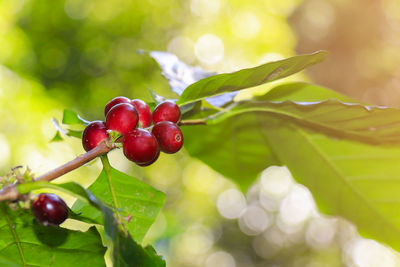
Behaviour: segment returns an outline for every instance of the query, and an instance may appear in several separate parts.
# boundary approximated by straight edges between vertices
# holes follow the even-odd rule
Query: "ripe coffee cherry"
[[[162,121],[154,125],[152,132],[156,138],[159,144],[160,148],[162,152],[171,154],[178,152],[181,148],[183,144],[183,136],[181,131],[179,127],[174,123],[167,121]]]
[[[158,150],[158,152],[155,158],[152,160],[146,163],[135,163],[138,165],[142,167],[144,167],[148,166],[152,164],[158,159],[160,154],[160,150]]]
[[[88,151],[94,148],[102,141],[109,138],[107,131],[107,129],[105,123],[101,121],[94,121],[90,123],[89,123],[85,129],[82,136],[82,144],[85,151]]]
[[[56,226],[60,224],[65,221],[68,217],[68,208],[65,202],[61,198],[54,194],[44,193],[40,193],[37,197],[32,203],[32,210],[34,215],[40,224],[47,226]]]
[[[139,120],[142,128],[145,128],[150,126],[151,125],[152,117],[151,111],[149,106],[143,101],[139,99],[133,99],[132,101],[131,99],[131,104],[137,109],[139,116]]]
[[[181,113],[179,107],[173,102],[169,101],[165,101],[156,106],[156,107],[153,112],[152,117],[154,125],[155,124],[162,121],[169,121],[175,123],[179,121]]]
[[[114,106],[121,103],[129,103],[132,101],[128,98],[123,96],[119,96],[114,98],[107,103],[104,110],[104,115],[106,116],[109,110]]]
[[[146,130],[137,128],[128,133],[128,134],[124,136],[123,143],[123,151],[125,156],[130,160],[136,163],[141,164],[147,163],[155,159],[159,152],[159,148],[157,140],[153,134]]]
[[[106,117],[106,125],[107,129],[116,131],[123,135],[127,134],[128,132],[132,130],[136,127],[138,123],[139,117],[138,113],[135,107],[130,104],[126,103],[122,103],[116,105],[109,110]]]

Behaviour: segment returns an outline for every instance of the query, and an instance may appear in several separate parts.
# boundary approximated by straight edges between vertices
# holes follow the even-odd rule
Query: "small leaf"
[[[57,131],[55,135],[50,141],[51,142],[55,142],[62,141],[63,139],[59,131]]]
[[[298,72],[310,66],[322,61],[325,57],[327,53],[324,51],[320,51],[312,54],[301,55],[282,60],[264,64],[260,66],[226,74],[220,74],[203,79],[189,86],[182,94],[176,103],[181,105],[196,101],[205,98],[256,86],[283,78]]]
[[[56,118],[52,118],[52,123],[54,127],[55,127],[57,131],[55,136],[51,139],[51,142],[58,141],[63,141],[62,134],[65,135],[73,137],[76,137],[80,139],[82,138],[83,131],[81,130],[79,130],[63,129]]]
[[[67,109],[65,109],[63,115],[62,123],[64,124],[71,125],[76,124],[87,125],[91,122],[89,121],[85,120],[78,115],[78,114],[71,110]]]
[[[205,78],[211,76],[215,75],[215,73],[203,71],[200,67],[192,67],[180,61],[176,55],[170,53],[158,51],[153,51],[148,54],[159,64],[159,65],[162,70],[162,74],[169,82],[172,91],[180,95],[182,94],[186,87],[195,82]]]

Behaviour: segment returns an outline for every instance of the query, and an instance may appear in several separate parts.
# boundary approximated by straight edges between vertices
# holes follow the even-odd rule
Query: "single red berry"
[[[162,152],[171,154],[178,152],[181,148],[183,144],[183,136],[181,131],[179,127],[174,123],[167,121],[162,121],[154,125],[152,132],[156,138],[159,144],[160,148]]]
[[[37,197],[32,203],[32,211],[34,215],[38,222],[46,226],[56,226],[60,224],[65,221],[68,217],[68,211],[69,213],[68,207],[64,201],[58,196],[54,194],[46,193],[40,193]]]
[[[131,99],[131,104],[137,109],[139,116],[139,120],[142,128],[146,128],[150,126],[152,121],[152,116],[150,108],[145,102],[139,99],[133,99],[132,101]]]
[[[136,163],[141,164],[147,163],[151,161],[156,157],[159,152],[159,148],[158,143],[154,135],[148,131],[140,128],[136,128],[128,133],[128,134],[124,136],[123,143],[123,151],[125,156],[130,160]]]
[[[162,121],[169,121],[175,123],[179,121],[181,113],[179,107],[174,102],[170,101],[165,101],[156,106],[156,107],[153,112],[152,117],[154,125],[155,124]]]
[[[148,166],[152,164],[158,159],[160,154],[160,150],[158,150],[158,152],[155,158],[152,160],[148,162],[144,163],[135,163],[138,165],[142,167],[144,167]]]
[[[116,105],[122,103],[129,103],[132,101],[128,98],[123,96],[118,96],[109,101],[106,105],[104,111],[104,115],[106,116],[109,110]]]
[[[82,144],[85,151],[88,151],[94,148],[102,141],[109,138],[107,131],[107,129],[105,123],[101,121],[93,121],[87,125],[82,135]]]
[[[107,129],[116,131],[123,135],[127,134],[128,132],[132,130],[136,127],[138,123],[139,117],[138,113],[135,107],[130,104],[126,103],[120,103],[111,108],[107,114],[106,119],[106,125]]]

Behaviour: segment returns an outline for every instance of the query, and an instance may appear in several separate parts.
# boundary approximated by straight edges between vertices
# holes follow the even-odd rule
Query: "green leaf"
[[[153,247],[149,246],[143,248],[130,238],[127,237],[121,233],[119,235],[119,245],[121,253],[121,257],[118,257],[118,261],[114,262],[114,266],[120,266],[129,267],[133,266],[148,267],[165,267],[166,264],[162,257],[157,254]]]
[[[101,239],[96,229],[93,227],[86,232],[71,231],[60,227],[46,227],[38,224],[29,210],[22,210],[12,211],[4,202],[0,204],[0,260],[1,266],[83,266],[105,266],[104,259],[105,248],[102,244]]]
[[[78,115],[78,114],[71,110],[67,109],[65,109],[63,115],[62,123],[65,124],[70,125],[77,124],[86,125],[90,123],[89,121],[85,120]]]
[[[225,119],[242,113],[253,112],[270,114],[287,121],[292,121],[305,126],[311,129],[322,132],[329,135],[341,138],[347,138],[376,144],[383,143],[400,143],[400,110],[398,109],[384,107],[370,106],[354,103],[346,103],[333,99],[322,101],[312,102],[274,101],[256,101],[252,100],[235,103],[231,109],[225,109],[225,111],[209,117],[206,122],[209,124],[216,124]]]
[[[57,119],[53,118],[52,119],[52,123],[56,130],[57,130],[56,134],[51,140],[51,142],[59,141],[63,141],[62,134],[65,135],[73,137],[76,137],[80,139],[82,138],[83,130],[79,130],[65,129],[60,125]]]
[[[283,78],[298,72],[307,67],[322,61],[328,52],[321,51],[311,54],[297,56],[282,60],[264,64],[260,66],[226,74],[221,74],[209,77],[192,84],[184,91],[178,100],[177,104],[181,105],[185,104],[209,97],[256,86]]]
[[[119,216],[114,213],[112,209],[107,206],[100,201],[90,192],[78,184],[71,182],[63,184],[53,184],[43,181],[37,181],[39,182],[34,182],[19,184],[17,187],[18,192],[24,194],[36,189],[49,188],[61,191],[69,194],[77,198],[83,205],[90,203],[86,206],[98,211],[101,218],[99,221],[88,221],[84,219],[85,222],[93,223],[104,224],[104,229],[106,236],[106,244],[112,251],[112,258],[114,266],[165,266],[165,261],[158,255],[152,247],[143,248],[134,241],[129,233],[125,233],[119,228],[120,223],[115,219]],[[83,217],[79,215],[72,214],[75,219],[82,219]]]
[[[51,142],[55,142],[62,141],[63,139],[59,131],[57,131],[53,138],[49,141]]]
[[[132,237],[138,242],[140,242],[154,221],[165,201],[165,195],[161,192],[144,183],[117,170],[107,165],[103,156],[102,160],[104,165],[104,169],[94,183],[87,189],[99,198],[102,202],[119,210],[122,217],[127,228]],[[72,208],[75,212],[82,212],[82,216],[89,218],[95,221],[101,221],[101,212],[88,205],[81,201],[77,201]]]
[[[265,137],[263,133],[262,125],[269,122],[261,121],[252,111],[227,118],[216,124],[210,125],[181,126],[185,141],[184,146],[191,156],[199,159],[218,172],[234,181],[245,191],[248,187],[257,177],[260,172],[268,166],[280,163],[271,150],[269,142]],[[325,88],[304,83],[291,83],[279,86],[272,90],[261,99],[265,100],[278,101],[283,101],[287,99],[292,99],[300,101],[318,101],[330,98],[348,99],[332,91]],[[209,153],[212,147],[214,153]]]
[[[282,163],[288,167],[294,175],[297,181],[307,186],[312,193],[322,211],[328,214],[341,216],[356,224],[361,234],[368,238],[372,238],[387,244],[400,252],[400,215],[398,211],[400,203],[400,169],[399,165],[400,159],[400,146],[375,146],[348,140],[333,139],[321,134],[312,132],[283,121],[270,120],[263,116],[265,133],[266,137],[269,141],[274,152]]]
[[[185,136],[185,140],[194,139],[199,142],[186,142],[186,146],[189,152],[225,175],[231,178],[243,186],[243,179],[247,178],[245,170],[248,168],[261,170],[271,165],[287,165],[293,174],[297,181],[307,186],[311,191],[321,211],[328,214],[341,216],[356,224],[363,236],[374,239],[387,244],[400,251],[400,214],[398,210],[400,203],[400,146],[374,145],[353,140],[337,138],[332,138],[312,130],[306,125],[295,123],[286,116],[277,116],[274,112],[254,111],[229,117],[217,124],[209,126],[197,126],[190,129]],[[278,87],[259,99],[274,101],[284,101],[288,99],[305,102],[310,101],[319,101],[329,98],[334,97],[347,101],[346,98],[324,88],[305,84],[292,84]],[[390,118],[399,111],[392,109],[384,109],[380,110],[374,108],[373,112],[361,111],[366,117],[371,118],[370,124],[376,124],[380,121],[375,117],[385,111]],[[256,164],[252,161],[257,159],[257,155],[251,156],[251,150],[256,153],[267,152],[271,157],[260,161]],[[206,148],[213,145],[217,147],[217,151],[222,148],[227,150],[219,153],[207,153]],[[251,139],[254,135],[259,140],[260,131],[264,137],[262,141],[258,141],[259,148]],[[244,134],[249,140],[236,139],[235,137]],[[240,159],[247,153],[248,162]],[[249,121],[257,121],[257,125],[249,125]],[[368,119],[359,119],[366,126]],[[213,144],[208,135],[217,140]],[[253,143],[254,148],[245,149]],[[230,164],[223,165],[226,159]],[[320,117],[327,116],[321,112]],[[237,176],[235,171],[242,174]],[[327,114],[333,111],[326,110]],[[381,118],[384,123],[386,118]],[[251,172],[252,178],[256,177]],[[353,107],[349,108],[353,113]],[[351,113],[345,116],[355,115]],[[233,124],[235,128],[229,128]],[[357,107],[356,113],[360,112]],[[229,168],[236,170],[232,172]]]

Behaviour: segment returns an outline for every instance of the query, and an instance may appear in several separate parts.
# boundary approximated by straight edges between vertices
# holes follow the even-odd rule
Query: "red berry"
[[[65,202],[61,198],[54,194],[44,193],[40,193],[37,197],[32,204],[32,210],[34,215],[38,221],[40,223],[46,226],[56,226],[60,224],[65,221],[68,217],[68,208]]]
[[[158,152],[155,158],[152,160],[148,162],[144,163],[135,163],[138,165],[142,167],[148,166],[152,164],[158,159],[160,154],[160,150],[158,150]]]
[[[174,123],[176,123],[179,121],[181,113],[179,107],[173,102],[169,101],[165,101],[156,106],[155,110],[154,110],[152,115],[153,123],[155,124],[162,121],[170,121]]]
[[[85,151],[88,151],[94,148],[102,141],[109,138],[107,131],[107,129],[105,123],[101,121],[94,121],[90,123],[89,123],[83,132],[82,139],[82,144]]]
[[[118,96],[109,101],[106,105],[104,111],[104,115],[106,116],[109,110],[116,105],[122,103],[129,103],[132,101],[128,98],[123,96]]]
[[[138,123],[139,117],[138,113],[135,107],[130,104],[126,103],[122,103],[116,105],[109,110],[106,117],[106,125],[107,129],[116,131],[123,135],[127,134],[128,132],[132,130],[136,127]]]
[[[153,134],[146,130],[138,128],[136,128],[124,136],[123,143],[123,151],[125,156],[130,160],[136,163],[141,164],[147,163],[155,159],[155,158],[159,152],[159,148],[157,140]]]
[[[178,152],[181,148],[183,144],[183,136],[181,131],[179,127],[174,123],[167,121],[162,121],[154,125],[152,132],[156,138],[159,144],[161,151],[165,152],[170,154]]]
[[[149,106],[143,101],[139,99],[133,99],[132,101],[131,99],[131,104],[137,109],[139,116],[139,120],[142,128],[145,128],[150,126],[151,125],[152,117],[151,111]]]

